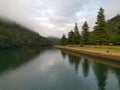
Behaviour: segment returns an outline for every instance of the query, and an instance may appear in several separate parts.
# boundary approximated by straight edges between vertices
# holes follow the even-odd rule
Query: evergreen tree
[[[82,40],[83,44],[87,45],[88,43],[89,45],[89,27],[87,23],[87,21],[85,21],[82,27]]]
[[[67,43],[67,39],[64,33],[60,41],[60,42],[62,45],[66,45]]]
[[[73,31],[71,30],[68,35],[68,39],[67,44],[74,44],[75,40],[75,35]]]
[[[108,33],[106,29],[106,23],[104,13],[104,9],[102,8],[100,8],[99,12],[98,12],[96,26],[95,25],[94,29],[95,43],[99,45],[103,45],[108,44]]]
[[[78,23],[75,23],[74,32],[75,35],[74,40],[74,44],[80,44],[80,37],[79,30],[77,24]]]

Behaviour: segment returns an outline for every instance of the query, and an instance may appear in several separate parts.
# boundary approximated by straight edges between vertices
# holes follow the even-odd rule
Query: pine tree
[[[66,45],[67,43],[67,39],[64,33],[60,41],[60,42],[62,45]]]
[[[74,38],[74,44],[80,44],[80,37],[79,30],[77,24],[78,23],[75,23],[74,32],[75,37]]]
[[[68,39],[67,44],[74,44],[75,42],[75,35],[73,31],[71,30],[68,34]]]
[[[98,12],[96,26],[95,25],[94,29],[95,43],[99,45],[103,45],[108,44],[108,37],[109,39],[108,33],[106,29],[106,23],[105,19],[104,10],[103,8],[100,8],[99,12]]]
[[[82,27],[82,43],[86,45],[89,44],[89,37],[90,39],[89,34],[89,27],[87,23],[87,21],[85,21]]]

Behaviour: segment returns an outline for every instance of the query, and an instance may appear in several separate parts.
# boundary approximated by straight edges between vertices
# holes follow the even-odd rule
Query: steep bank
[[[96,50],[98,51],[94,50],[87,49],[80,47],[66,46],[53,46],[56,48],[68,51],[69,52],[71,52],[81,54],[88,55],[96,57],[103,58],[109,61],[109,60],[117,62],[120,62],[120,53],[116,52],[110,52],[109,50],[105,51],[100,50],[102,51],[100,51]]]

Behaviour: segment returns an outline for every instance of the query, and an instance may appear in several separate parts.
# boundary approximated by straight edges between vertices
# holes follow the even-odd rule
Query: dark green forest
[[[34,32],[31,30],[25,27],[21,26],[21,25],[14,22],[10,21],[6,19],[0,18],[0,49],[6,48],[10,48],[23,47],[37,47],[46,46],[47,44],[47,47],[50,43],[51,42],[47,39],[39,35],[38,33]]]
[[[116,15],[116,16],[109,20],[105,20],[104,9],[102,8],[100,8],[98,14],[97,13],[97,18],[95,17],[97,19],[95,23],[95,25],[92,31],[89,30],[89,26],[87,21],[84,22],[82,26],[83,27],[80,27],[82,30],[80,34],[79,29],[80,28],[78,27],[76,22],[75,25],[74,29],[69,32],[67,36],[64,33],[63,36],[61,38],[60,43],[63,45],[73,44],[78,45],[78,44],[85,45],[120,45],[120,15]]]

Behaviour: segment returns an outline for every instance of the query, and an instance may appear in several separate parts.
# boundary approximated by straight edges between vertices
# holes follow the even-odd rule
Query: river
[[[96,62],[100,59],[95,59],[90,57],[74,55],[57,49],[52,48],[48,48],[46,49],[14,49],[4,50],[0,51],[0,90],[120,90],[120,69],[119,65],[110,64],[98,62]]]

